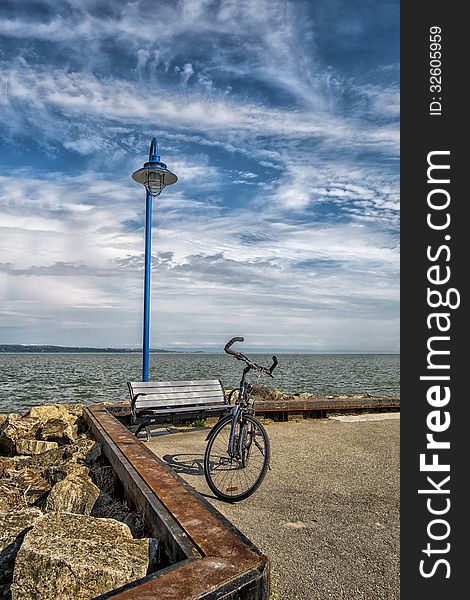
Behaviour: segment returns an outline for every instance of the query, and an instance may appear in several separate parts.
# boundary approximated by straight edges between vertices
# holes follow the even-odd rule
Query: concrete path
[[[258,491],[248,499],[238,504],[226,504],[213,497],[206,484],[203,471],[206,429],[173,434],[155,435],[149,446],[210,501],[264,552],[270,557],[272,564],[272,600],[399,600],[399,420],[391,413],[391,419],[344,422],[326,419],[283,423],[271,423],[266,426],[271,441],[272,467]]]
[[[328,418],[342,422],[352,422],[373,421],[377,421],[395,419],[400,419],[400,415],[399,411],[394,413],[375,413],[352,415],[341,415],[331,416]]]

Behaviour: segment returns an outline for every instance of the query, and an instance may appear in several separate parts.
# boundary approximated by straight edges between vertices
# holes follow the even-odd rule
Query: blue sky
[[[158,135],[161,158],[180,179],[156,200],[154,215],[151,346],[175,349],[221,347],[228,337],[242,334],[251,348],[284,350],[394,352],[399,350],[399,1],[318,0],[314,2],[265,0],[102,1],[98,0],[2,1],[0,9],[0,343],[23,343],[137,347],[141,344],[143,256],[144,190],[129,177],[147,159],[150,137]]]

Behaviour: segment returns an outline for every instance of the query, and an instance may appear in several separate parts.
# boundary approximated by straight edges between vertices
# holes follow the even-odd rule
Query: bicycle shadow
[[[204,476],[204,456],[201,454],[175,454],[173,455],[167,454],[161,457],[165,462],[171,466],[175,472],[198,476]]]

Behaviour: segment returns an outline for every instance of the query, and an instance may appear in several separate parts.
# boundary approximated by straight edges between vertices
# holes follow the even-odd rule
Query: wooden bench
[[[223,387],[220,380],[195,380],[191,381],[132,382],[128,382],[131,399],[131,423],[138,426],[135,433],[136,437],[144,427],[147,433],[147,441],[150,441],[150,423],[164,423],[193,418],[203,419],[207,416],[220,416],[230,411],[231,407],[226,401]]]

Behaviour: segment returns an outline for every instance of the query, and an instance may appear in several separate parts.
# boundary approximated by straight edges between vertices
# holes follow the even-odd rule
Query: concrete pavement
[[[173,434],[155,434],[149,445],[197,490],[205,495],[213,505],[272,559],[272,600],[399,600],[399,421],[393,412],[390,419],[343,422],[337,420],[323,419],[284,423],[270,423],[266,425],[271,442],[271,469],[257,492],[245,501],[228,505],[213,497],[205,481],[203,469],[206,430],[191,430]]]

